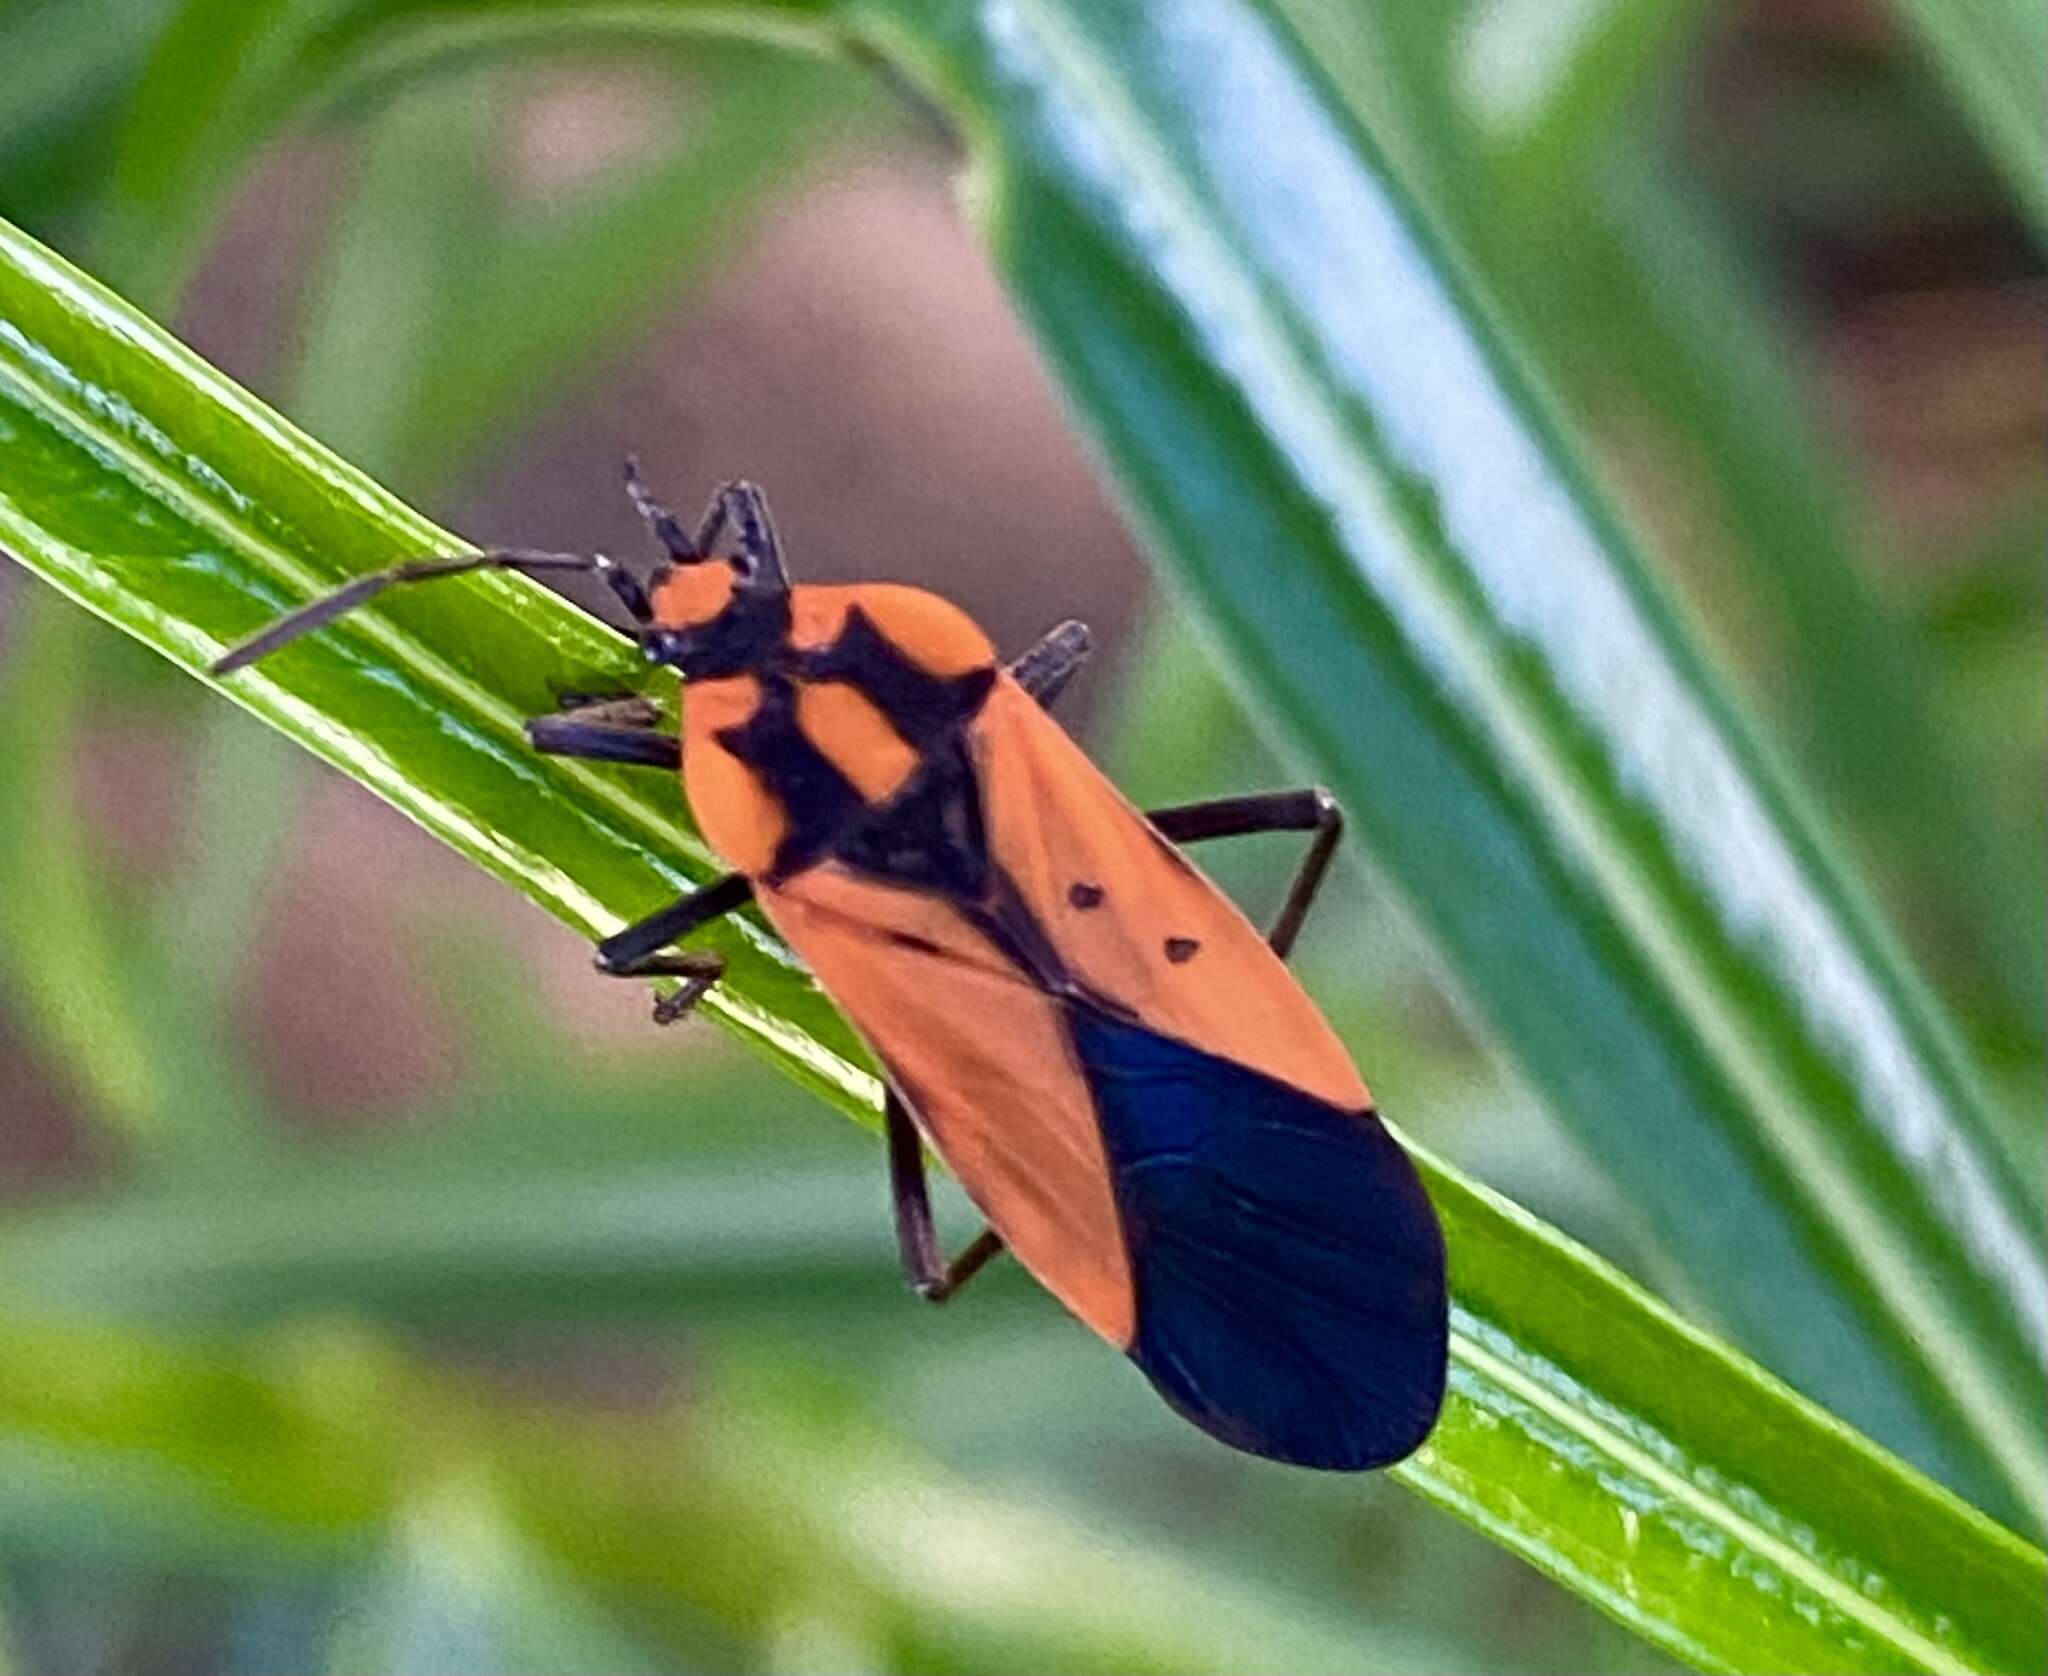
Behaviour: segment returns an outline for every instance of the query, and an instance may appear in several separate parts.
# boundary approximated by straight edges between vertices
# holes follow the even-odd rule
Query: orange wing
[[[835,862],[798,873],[783,887],[756,882],[757,899],[876,1053],[939,1154],[1016,1257],[1074,1313],[1121,1350],[1130,1347],[1136,1329],[1130,1264],[1093,1102],[1071,1048],[1058,1003],[1034,985],[938,896],[857,877]]]
[[[1147,1028],[1265,1073],[1348,1111],[1368,1108],[1371,1098],[1341,1042],[1261,935],[1229,900],[1131,806],[1055,721],[1007,675],[999,678],[971,731],[993,857],[1010,876],[1074,974],[1131,1010]]]
[[[1093,1096],[1080,1069],[1059,1001],[1045,993],[939,896],[862,877],[827,862],[776,886],[756,880],[759,902],[871,1045],[937,1151],[1018,1259],[1076,1314],[1121,1349],[1131,1346],[1137,1320],[1131,1266]],[[969,731],[993,852],[1076,977],[1130,1011],[1147,1028],[1255,1069],[1346,1110],[1364,1111],[1371,1099],[1341,1043],[1247,919],[1128,803],[1048,715],[1006,675]]]

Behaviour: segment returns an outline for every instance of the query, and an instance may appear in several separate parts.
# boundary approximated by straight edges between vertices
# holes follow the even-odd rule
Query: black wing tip
[[[1413,1389],[1397,1395],[1383,1386],[1374,1391],[1367,1410],[1329,1410],[1314,1424],[1281,1432],[1265,1430],[1241,1412],[1225,1412],[1207,1404],[1198,1388],[1190,1389],[1176,1372],[1153,1366],[1139,1345],[1128,1354],[1170,1407],[1193,1426],[1231,1449],[1282,1465],[1319,1472],[1344,1473],[1384,1470],[1410,1458],[1428,1442],[1441,1418],[1448,1387],[1448,1307],[1437,1342],[1409,1352],[1404,1372],[1417,1376]]]
[[[1240,1451],[1303,1468],[1348,1472],[1384,1468],[1409,1457],[1427,1441],[1441,1414],[1448,1378],[1449,1318],[1446,1253],[1441,1224],[1414,1162],[1372,1111],[1339,1108],[1262,1073],[1151,1031],[1077,1009],[1070,1014],[1074,1042],[1094,1092],[1132,1261],[1138,1300],[1137,1329],[1127,1353],[1172,1408],[1203,1431]]]

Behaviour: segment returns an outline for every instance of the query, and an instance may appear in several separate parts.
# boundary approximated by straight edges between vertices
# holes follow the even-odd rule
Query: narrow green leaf
[[[1602,160],[1637,143],[1631,118],[1646,85],[1710,24],[1710,11],[1695,0],[1601,0],[1575,7],[1553,7],[1496,0],[1459,11],[1422,9],[1382,20],[1385,27],[1413,27],[1437,32],[1452,95],[1463,105],[1477,136],[1524,192],[1563,196],[1578,190]],[[1283,0],[1282,11],[1298,17],[1305,0]],[[1377,28],[1357,32],[1371,40]]]
[[[28,1026],[40,1039],[51,1065],[70,1078],[88,1113],[131,1141],[160,1130],[166,1101],[164,1075],[138,1018],[104,976],[121,962],[121,939],[106,910],[95,853],[78,807],[71,719],[82,712],[84,623],[50,599],[29,600],[14,616],[6,680],[0,683],[0,782],[10,790],[0,821],[0,861],[9,879],[37,881],[35,888],[0,891],[0,968]]]
[[[1710,1669],[1997,1669],[2039,1662],[2039,1554],[1687,1328],[1572,1245],[1433,1165],[1430,1182],[1451,1234],[1458,1311],[1454,1394],[1445,1424],[1409,1479],[1659,1642]],[[448,541],[32,241],[0,232],[0,543],[67,593],[187,668],[325,581]],[[708,870],[708,859],[666,798],[617,775],[535,760],[522,750],[517,718],[548,703],[548,680],[586,687],[626,679],[635,667],[617,641],[550,595],[502,577],[419,591],[279,655],[234,695],[585,932],[600,931]],[[852,1062],[846,1028],[757,928],[725,931],[734,973],[725,1015],[790,1071],[858,1115],[871,1116],[874,1086]]]
[[[1858,567],[1855,512],[1837,467],[1827,460],[1800,384],[1799,362],[1710,221],[1653,172],[1623,166],[1588,191],[1592,274],[1576,328],[1590,331],[1596,318],[1640,328],[1618,334],[1628,346],[1621,357],[1645,398],[1680,424],[1710,476],[1708,486],[1746,588],[1745,613],[1781,626],[1776,678],[1823,782],[1877,835],[1880,846],[1937,883],[1956,921],[1953,937],[1988,980],[1979,1007],[2014,1016],[2013,1030],[2037,1034],[2048,989],[2048,909],[2037,888],[2038,858],[1983,822],[1955,746],[1936,711],[1931,646],[1888,611]],[[1957,854],[1972,854],[1975,866],[1957,870]]]
[[[467,1158],[443,1166],[407,1167],[403,1158],[361,1166],[279,1167],[237,1173],[231,1214],[220,1185],[187,1186],[19,1212],[0,1228],[1,1294],[22,1311],[57,1317],[113,1314],[170,1325],[246,1323],[339,1306],[428,1321],[525,1319],[571,1308],[585,1319],[627,1314],[699,1321],[709,1306],[735,1299],[817,1300],[821,1312],[846,1310],[850,1284],[888,1272],[888,1229],[876,1216],[875,1170],[795,1165],[766,1180],[757,1164],[743,1169],[651,1151],[648,1158],[583,1167],[552,1160]],[[893,1284],[874,1301],[900,1307]]]
[[[1451,1245],[1456,1296],[1452,1406],[1435,1439],[1397,1475],[1681,1658],[1707,1670],[2022,1670],[2045,1652],[2035,1604],[2048,1573],[2039,1554],[1674,1317],[1628,1282],[1495,1196],[1426,1164]],[[710,1322],[734,1298],[797,1322],[821,1310],[843,1314],[863,1278],[902,1318],[871,1196],[848,1170],[781,1171],[776,1182],[698,1161],[678,1168],[628,1136],[619,1156],[594,1169],[495,1145],[424,1165],[406,1145],[358,1170],[278,1168],[237,1183],[237,1215],[223,1216],[219,1195],[183,1188],[122,1203],[89,1203],[20,1216],[0,1236],[0,1269],[14,1313],[91,1310],[161,1321],[250,1320],[312,1308],[380,1309],[407,1320],[531,1319],[555,1306]],[[539,1231],[519,1207],[545,1203],[550,1214]]]
[[[464,548],[294,433],[229,382],[125,311],[59,260],[12,231],[0,238],[0,425],[7,460],[0,542],[86,605],[197,673],[232,641],[334,579],[407,556]],[[554,709],[557,690],[642,686],[671,703],[674,683],[658,683],[610,630],[519,578],[491,577],[413,595],[346,634],[320,637],[230,685],[229,693],[589,934],[602,934],[719,871],[685,822],[674,784],[599,769],[542,763],[524,747],[522,718]],[[708,935],[742,977],[713,1011],[743,1032],[776,1040],[814,1083],[860,1105],[874,1092],[846,1026],[757,922],[739,917]],[[574,878],[557,857],[578,856]],[[433,652],[417,636],[438,630]]]
[[[2048,978],[2048,932],[2033,846],[2014,842],[1983,819],[1951,729],[1934,716],[1931,647],[1887,611],[1867,575],[1873,535],[1826,443],[1827,415],[1777,300],[1765,293],[1665,137],[1651,87],[1687,72],[1693,30],[1661,0],[1622,0],[1565,16],[1504,3],[1465,17],[1433,8],[1388,8],[1357,22],[1311,0],[1280,0],[1342,100],[1396,161],[1398,178],[1434,212],[1519,342],[1600,447],[1595,463],[1619,462],[1624,491],[1649,468],[1642,538],[1731,662],[1760,687],[1806,774],[1872,843],[1878,870],[1908,888],[1920,934],[1949,957],[1980,1036],[2038,1041]],[[1536,41],[1535,65],[1503,69],[1510,107],[1535,93],[1517,79],[1541,70],[1545,93],[1520,122],[1506,123],[1480,62],[1501,56],[1493,34]],[[1634,77],[1613,74],[1618,41],[1638,61]]]
[[[2048,1273],[1960,1052],[1854,884],[1634,557],[1513,353],[1493,332],[1370,145],[1334,108],[1315,72],[1253,4],[1192,0],[1164,9],[992,0],[933,52],[930,81],[964,103],[984,152],[977,199],[1015,291],[1162,552],[1232,654],[1232,668],[1344,801],[1389,873],[1406,887],[1503,1042],[1646,1212],[1678,1260],[1719,1277],[1725,1318],[1782,1373],[1851,1416],[1907,1414],[1899,1445],[2004,1508],[2044,1506],[2041,1352],[2048,1339]]]
[[[1684,1661],[1704,1670],[2029,1669],[2048,1652],[2048,1634],[2027,1605],[2048,1565],[2041,1554],[1674,1315],[1622,1277],[1486,1190],[1431,1176],[1453,1257],[1456,1405],[1426,1450],[1398,1472],[1419,1492],[1459,1513]],[[1949,1615],[1959,1601],[2004,1603],[1965,1621]],[[1551,1457],[1558,1470],[1532,1474],[1530,1454]],[[1881,1574],[1903,1586],[1869,1590]]]
[[[533,1499],[532,1525],[565,1564],[644,1614],[672,1610],[678,1569],[705,1610],[758,1636],[762,1601],[829,1614],[868,1646],[877,1670],[1244,1671],[1366,1671],[1430,1668],[1442,1650],[1357,1634],[1293,1592],[1266,1587],[1258,1576],[1176,1560],[1038,1494],[960,1483],[887,1434],[831,1388],[808,1388],[780,1365],[753,1367],[735,1357],[722,1368],[700,1413],[687,1425],[656,1428],[636,1453],[613,1447],[603,1469],[621,1478],[610,1497],[584,1509],[554,1487],[565,1475],[538,1439],[522,1440],[517,1494]],[[652,1506],[646,1525],[619,1523],[613,1505],[644,1506],[649,1479],[671,1504]]]
[[[11,120],[33,124],[55,120],[78,105],[97,105],[107,85],[119,83],[143,54],[169,0],[13,0],[8,21],[9,52],[0,66],[0,88]],[[12,146],[18,137],[11,131],[0,144]]]
[[[1399,1667],[1299,1602],[1161,1552],[1129,1533],[961,1480],[882,1431],[858,1403],[782,1364],[766,1377],[712,1351],[684,1400],[582,1407],[566,1428],[559,1402],[524,1402],[410,1362],[380,1340],[355,1330],[303,1328],[248,1347],[178,1345],[127,1330],[0,1321],[0,1461],[10,1492],[0,1503],[0,1542],[31,1552],[91,1530],[99,1553],[184,1574],[196,1568],[252,1579],[359,1577],[372,1556],[403,1543],[426,1572],[459,1554],[485,1564],[464,1586],[473,1595],[519,1558],[493,1544],[531,1552],[670,1654],[701,1643],[707,1625],[758,1647],[800,1602],[873,1643],[875,1668],[1234,1672],[1276,1659],[1278,1668],[1337,1672]],[[966,1530],[1003,1542],[996,1587],[987,1550],[957,1541]],[[1090,1587],[1108,1568],[1128,1589]]]
[[[310,17],[290,0],[178,0],[155,40],[123,119],[118,147],[104,191],[96,243],[129,293],[154,300],[180,296],[211,222],[206,212],[229,183],[232,171],[267,137],[278,110],[258,97],[276,83]]]
[[[583,6],[548,0],[182,0],[158,38],[129,108],[106,194],[106,218],[100,244],[130,292],[147,298],[178,295],[235,170],[288,123],[330,112],[337,102],[382,88],[429,65],[454,63],[525,46],[587,47],[595,42],[666,41],[710,32],[815,46],[823,0],[606,0],[594,22]]]
[[[1897,15],[1916,36],[2035,230],[2037,241],[2048,241],[2048,123],[2044,123],[2043,65],[2048,62],[2048,12],[2030,0],[1904,0]]]
[[[475,294],[477,270],[496,244],[504,210],[494,199],[493,155],[504,124],[471,80],[452,82],[453,98],[418,92],[377,112],[353,138],[348,178],[303,302],[291,406],[303,423],[369,470],[389,473],[402,462],[415,471],[414,483],[434,481],[431,467],[416,464],[416,404],[437,382],[424,364],[451,318],[492,313],[490,303]]]
[[[306,327],[293,409],[353,458],[415,487],[441,481],[509,423],[543,412],[636,353],[682,286],[742,245],[756,214],[826,135],[842,136],[858,111],[860,81],[843,65],[710,41],[686,58],[664,41],[650,67],[675,71],[674,86],[642,85],[635,126],[658,125],[645,154],[618,161],[599,178],[527,203],[495,177],[490,160],[521,86],[483,70],[400,88],[364,125],[349,201],[338,215]],[[375,356],[376,377],[364,377],[364,356]]]
[[[363,1550],[364,1527],[386,1495],[395,1452],[362,1417],[343,1408],[324,1411],[316,1396],[231,1362],[111,1326],[51,1325],[11,1318],[0,1322],[0,1461],[10,1493],[0,1501],[0,1537],[15,1551],[81,1527],[100,1534],[92,1550],[120,1558],[178,1560],[202,1549],[217,1566],[275,1571],[335,1560]]]
[[[103,186],[116,127],[114,119],[139,72],[169,0],[11,0],[6,17],[6,53],[0,56],[0,107],[8,118],[0,137],[0,213],[28,226],[47,228],[74,222]]]

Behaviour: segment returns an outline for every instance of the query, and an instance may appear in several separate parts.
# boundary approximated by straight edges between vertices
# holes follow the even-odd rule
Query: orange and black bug
[[[683,978],[656,1016],[673,1019],[719,978],[719,958],[671,945],[752,898],[811,967],[884,1066],[889,1160],[903,1266],[919,1293],[943,1301],[1005,1246],[1082,1321],[1131,1357],[1175,1409],[1226,1444],[1283,1461],[1337,1470],[1385,1466],[1419,1447],[1439,1413],[1446,1376],[1447,1306],[1441,1230],[1411,1162],[1384,1129],[1348,1054],[1283,965],[1337,844],[1342,817],[1327,793],[1295,790],[1138,813],[1047,713],[1088,649],[1082,625],[1066,623],[1007,667],[969,617],[933,594],[898,585],[791,586],[761,494],[743,481],[723,485],[694,533],[646,495],[629,467],[628,489],[669,556],[647,588],[605,557],[511,551],[415,562],[364,578],[277,623],[215,665],[224,675],[396,584],[488,567],[601,575],[634,619],[645,654],[686,679],[681,740],[654,731],[652,709],[632,699],[597,700],[527,725],[543,753],[679,770],[702,832],[735,870],[599,943],[596,964],[611,975]],[[1315,835],[1277,923],[1262,938],[1177,846],[1271,829]],[[950,1266],[939,1255],[929,1206],[921,1138],[951,1167],[990,1225]]]

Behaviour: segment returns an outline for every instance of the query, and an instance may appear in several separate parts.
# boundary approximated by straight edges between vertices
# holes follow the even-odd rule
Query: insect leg
[[[634,724],[582,719],[593,711],[610,707],[593,705],[562,715],[530,718],[525,725],[527,734],[535,750],[545,755],[653,767],[675,772],[681,764],[681,744],[676,737]]]
[[[595,950],[595,965],[606,975],[625,977],[675,976],[686,980],[677,992],[656,1002],[655,1022],[668,1024],[692,1008],[724,972],[723,958],[712,951],[662,952],[688,932],[743,905],[752,897],[752,883],[742,874],[728,874],[601,941]]]
[[[1090,654],[1091,635],[1086,625],[1076,620],[1068,620],[1050,631],[1009,666],[1009,673],[1048,711],[1073,675]]]
[[[557,694],[557,712],[563,715],[577,714],[585,721],[602,721],[624,727],[646,729],[659,726],[662,711],[651,700],[629,690],[603,691],[564,690]]]
[[[930,1204],[921,1139],[912,1118],[892,1088],[885,1095],[885,1116],[892,1198],[903,1269],[909,1285],[930,1303],[946,1303],[1003,1247],[1000,1237],[987,1228],[948,1265],[941,1260]]]
[[[1214,838],[1284,830],[1316,833],[1269,935],[1269,945],[1284,959],[1290,952],[1323,879],[1344,827],[1343,811],[1329,792],[1318,787],[1222,799],[1152,811],[1147,818],[1169,839],[1182,844]]]

